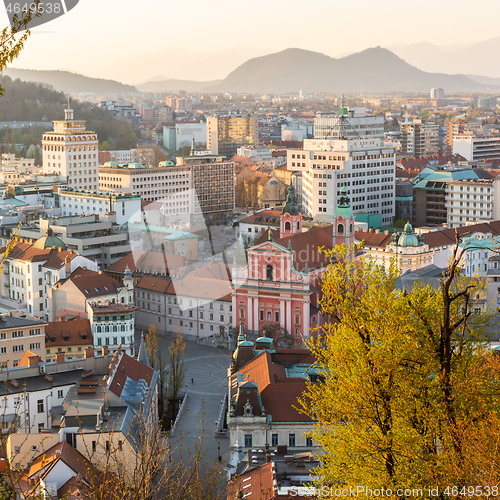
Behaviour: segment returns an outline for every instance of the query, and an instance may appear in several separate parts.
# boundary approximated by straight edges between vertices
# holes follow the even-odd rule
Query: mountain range
[[[92,78],[68,71],[54,70],[35,70],[8,68],[2,73],[13,79],[19,79],[23,81],[27,81],[46,84],[52,86],[55,90],[67,93],[78,92],[92,92],[97,94],[118,93],[128,93],[137,91],[135,87],[111,80]]]
[[[288,93],[297,92],[303,90],[308,92],[351,93],[427,92],[433,87],[442,87],[447,92],[471,92],[475,91],[500,90],[500,80],[491,77],[469,76],[462,74],[429,73],[413,66],[389,50],[381,47],[375,47],[340,58],[333,58],[321,53],[295,48],[287,49],[280,52],[252,58],[248,60],[229,73],[222,81],[198,81],[155,78],[134,87],[116,81],[91,78],[64,71],[42,71],[9,69],[4,73],[13,78],[48,83],[58,90],[66,92],[94,92],[98,94],[141,91],[158,92],[184,90],[195,92]]]
[[[498,63],[498,59],[500,52],[500,36],[488,40],[459,46],[440,46],[427,42],[386,47],[410,64],[428,72],[461,73],[475,75],[481,75],[492,78],[500,78],[500,67]]]
[[[386,92],[427,92],[433,87],[441,87],[450,92],[468,92],[476,90],[485,90],[486,86],[464,75],[450,75],[442,73],[427,73],[409,64],[387,49],[375,47],[341,58],[336,59],[320,53],[297,49],[287,49],[281,52],[251,59],[234,70],[217,86],[210,90],[215,91],[277,93],[296,92],[300,90],[322,92],[348,92],[352,93],[367,92],[381,93]]]

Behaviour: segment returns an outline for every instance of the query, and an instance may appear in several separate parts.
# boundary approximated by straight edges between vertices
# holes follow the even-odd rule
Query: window
[[[245,447],[252,447],[253,445],[252,434],[245,434]]]
[[[264,321],[264,311],[262,310],[260,310],[260,321]]]
[[[24,333],[23,331],[13,331],[12,334],[12,338],[14,338],[23,337]]]
[[[44,428],[44,424],[43,423],[39,423],[38,426],[38,433],[42,433]],[[36,447],[35,445],[31,448],[35,450],[32,451],[36,451]]]
[[[37,399],[37,409],[38,413],[43,413],[44,411],[44,401],[43,399],[39,399],[38,401]]]
[[[297,446],[296,445],[295,434],[289,434],[289,442],[288,446],[293,447]]]
[[[99,338],[97,340],[97,345],[100,346],[102,345],[102,340],[103,339]]]
[[[58,399],[64,398],[63,397],[63,390],[58,390],[58,397],[57,395]]]
[[[7,347],[1,347],[0,350],[0,354],[6,354],[7,352]]]
[[[36,350],[41,349],[41,343],[39,342],[35,343],[30,343],[30,350]]]
[[[92,441],[92,452],[95,452],[96,450],[96,441]]]
[[[279,312],[275,312],[275,322],[279,323],[278,322],[280,321],[279,316]]]
[[[273,280],[273,266],[270,264],[268,264],[266,270],[266,275],[268,280]]]
[[[306,446],[308,447],[312,447],[313,445],[312,438],[308,436],[306,438]]]
[[[278,435],[279,434],[275,433],[273,434],[272,435],[272,441],[271,446],[278,446]]]
[[[118,442],[118,447],[119,451],[122,451],[123,445],[123,443],[120,439]]]
[[[223,322],[224,320],[224,315],[221,314],[220,317],[220,321]]]

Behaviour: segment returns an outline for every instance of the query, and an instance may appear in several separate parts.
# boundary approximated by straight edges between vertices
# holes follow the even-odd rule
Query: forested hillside
[[[67,99],[64,93],[55,91],[39,84],[10,79],[9,77],[2,77],[0,82],[6,92],[0,99],[0,123],[6,121],[50,121],[64,119],[64,109],[67,105]],[[82,119],[87,121],[87,129],[94,131],[98,134],[100,149],[128,149],[137,146],[137,135],[135,130],[125,121],[114,119],[112,115],[103,111],[98,107],[88,103],[81,103],[72,99],[70,103],[76,119]],[[23,135],[31,137],[35,136],[37,140],[41,139],[42,129],[38,130],[24,130],[16,133],[15,143],[24,143]],[[0,131],[0,143],[13,143],[9,130],[9,140],[5,141],[5,131]],[[27,143],[27,147],[31,144]]]

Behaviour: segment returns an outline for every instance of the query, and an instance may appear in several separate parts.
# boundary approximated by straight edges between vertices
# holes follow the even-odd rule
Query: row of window
[[[245,447],[253,447],[253,435],[250,433],[246,433],[244,439],[245,443]],[[295,433],[289,433],[288,436],[288,447],[296,447],[296,437]],[[280,446],[279,439],[279,433],[273,433],[271,437],[271,446]],[[312,438],[306,436],[306,446],[311,447],[313,446]]]
[[[118,345],[118,337],[114,337],[110,338],[111,337],[105,337],[104,340],[104,345],[108,346],[109,345]],[[129,340],[128,344],[129,343],[131,342],[131,338],[122,336],[120,339],[121,341],[121,345],[125,345],[127,343],[126,340],[127,339]],[[103,345],[102,342],[102,338],[98,337],[97,340],[97,345],[99,346]],[[112,339],[112,344],[111,342]]]

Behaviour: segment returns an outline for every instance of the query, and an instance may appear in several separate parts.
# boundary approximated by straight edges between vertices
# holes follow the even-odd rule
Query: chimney
[[[30,356],[28,360],[28,365],[29,367],[38,366],[41,361],[41,358],[38,356]]]
[[[107,356],[108,354],[108,348],[107,346],[103,346],[102,349],[102,354],[103,356]]]
[[[65,354],[63,353],[57,353],[56,356],[56,362],[64,362],[65,358]]]
[[[380,229],[375,229],[375,233],[378,234],[380,233]]]
[[[50,382],[54,381],[53,380],[53,379],[52,375],[50,375],[46,374],[45,377],[46,380]]]
[[[114,365],[115,364],[111,363],[108,368],[108,375],[111,376],[114,370]]]
[[[117,352],[119,354],[121,354],[122,350],[121,345],[122,344],[118,345]]]
[[[69,255],[66,255],[65,260],[65,267],[67,274],[70,274],[71,272],[71,260]]]
[[[87,348],[84,353],[84,358],[93,358],[94,356],[94,349],[90,348]]]
[[[10,381],[11,383],[14,387],[18,387],[19,385],[18,381],[14,379],[13,379]]]

